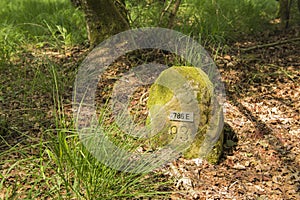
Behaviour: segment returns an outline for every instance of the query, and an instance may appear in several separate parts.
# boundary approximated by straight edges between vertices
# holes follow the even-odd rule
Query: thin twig
[[[171,13],[170,14],[169,19],[168,28],[171,29],[173,28],[176,15],[177,12],[179,8],[181,1],[182,0],[176,0],[174,7]]]
[[[257,45],[250,47],[241,49],[242,52],[245,52],[253,50],[258,49],[269,47],[272,47],[288,43],[298,41],[300,41],[300,38],[291,38],[293,39],[289,39],[275,42],[265,44]]]
[[[163,18],[164,16],[168,11],[172,4],[173,0],[170,0],[168,4],[163,10],[161,13],[159,21],[159,25],[162,25]]]

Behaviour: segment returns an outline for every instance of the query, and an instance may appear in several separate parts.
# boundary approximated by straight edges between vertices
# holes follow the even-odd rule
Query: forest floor
[[[198,163],[181,159],[169,165],[167,172],[170,176],[175,176],[178,180],[176,188],[187,191],[174,195],[174,199],[282,199],[300,199],[300,79],[300,41],[294,41],[298,33],[293,30],[288,33],[249,38],[243,42],[237,42],[232,47],[231,52],[217,58],[216,62],[219,68],[226,87],[225,120],[225,139],[235,143],[224,144],[225,151],[220,163],[216,165],[212,165],[205,162]]]
[[[245,40],[234,43],[225,53],[216,57],[215,61],[220,71],[226,89],[225,116],[225,132],[224,153],[219,164],[213,165],[203,161],[180,158],[161,169],[167,179],[171,178],[175,180],[174,186],[168,189],[174,191],[170,199],[300,199],[300,83],[300,41],[294,39],[300,36],[298,31],[293,29],[285,33],[269,33],[260,37],[249,37]],[[23,143],[30,142],[21,140],[25,134],[39,136],[42,131],[50,128],[55,128],[53,120],[53,110],[52,83],[32,83],[35,88],[29,87],[17,80],[21,78],[28,79],[39,76],[52,76],[47,71],[44,75],[35,73],[34,69],[39,68],[41,74],[47,66],[43,66],[42,58],[46,55],[62,68],[60,73],[68,75],[63,78],[73,81],[78,64],[87,54],[87,49],[80,47],[61,52],[55,52],[45,49],[34,49],[29,53],[27,52],[14,62],[19,63],[16,67],[24,66],[30,64],[33,68],[22,69],[25,73],[15,76],[13,67],[0,74],[3,87],[0,100],[2,123],[10,132],[0,144],[1,150]],[[68,81],[61,79],[63,90],[68,92],[61,94],[64,100],[64,109],[70,113],[71,107],[72,85],[66,84]],[[17,176],[21,181],[24,171],[19,173],[16,168],[12,173],[11,179],[13,183]],[[33,96],[27,96],[22,92],[27,89],[36,90]],[[2,172],[9,170],[9,164],[1,166]],[[114,86],[107,82],[107,87],[111,89]],[[38,92],[42,84],[45,91]],[[106,94],[102,93],[102,99],[104,103]],[[5,129],[1,128],[0,133],[4,133]]]

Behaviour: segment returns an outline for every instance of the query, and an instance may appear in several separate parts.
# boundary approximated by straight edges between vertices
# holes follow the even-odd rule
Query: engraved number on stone
[[[188,137],[188,135],[189,129],[184,125],[178,127],[176,126],[174,126],[170,127],[169,132],[171,134],[176,134],[176,138],[182,141],[184,141],[188,140],[189,135]]]
[[[180,140],[186,141],[188,138],[188,128],[185,126],[180,126],[179,129],[179,134],[178,135]]]

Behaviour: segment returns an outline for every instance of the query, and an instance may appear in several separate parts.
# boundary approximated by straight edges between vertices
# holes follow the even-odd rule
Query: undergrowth
[[[278,2],[274,1],[264,0],[203,0],[199,1],[193,0],[182,0],[176,17],[174,29],[186,34],[191,35],[199,39],[209,40],[212,43],[223,43],[227,40],[234,40],[242,34],[251,34],[256,33],[268,27],[270,28],[270,20],[275,18],[277,16]],[[159,26],[160,22],[160,16],[162,12],[168,5],[169,1],[162,2],[162,1],[139,1],[127,0],[130,10],[130,15],[133,27]],[[167,18],[170,15],[166,15]]]
[[[16,0],[12,1],[8,0],[2,0],[0,3],[0,17],[1,21],[0,26],[0,61],[12,59],[10,58],[19,51],[28,49],[28,44],[35,44],[34,48],[46,46],[51,46],[49,47],[60,49],[65,46],[71,46],[81,44],[86,40],[86,27],[81,25],[85,23],[84,20],[83,13],[77,10],[66,0],[39,0],[41,1],[31,0],[26,1],[20,0]]]

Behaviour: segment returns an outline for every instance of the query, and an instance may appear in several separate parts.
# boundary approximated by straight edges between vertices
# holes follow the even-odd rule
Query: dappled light
[[[93,21],[86,9],[97,1],[87,0],[1,0],[0,8],[0,199],[179,199],[300,199],[300,9],[300,1],[274,0],[115,0],[98,0],[103,4],[110,1],[110,7],[102,7],[103,13],[108,12],[118,18],[104,17],[96,18],[101,25],[91,32]],[[133,29],[142,27],[159,27],[165,30],[176,30],[179,36],[176,41],[169,35],[161,35],[138,37],[134,41],[146,40],[151,45],[163,38],[170,38],[169,44],[163,40],[163,47],[177,47],[173,40],[182,46],[184,40],[201,45],[206,53],[193,52],[194,46],[186,45],[177,52],[153,47],[149,48],[134,49],[119,55],[128,44],[136,47],[140,44],[129,44],[131,40],[112,40],[118,45],[93,48],[99,43],[103,44],[120,30]],[[92,84],[95,94],[87,97],[90,85],[84,83],[82,88],[75,88],[81,83],[77,75],[85,65],[89,66],[83,76],[97,80],[97,84]],[[126,162],[137,160],[139,155],[149,155],[158,166],[154,170],[150,167],[151,159],[130,167]],[[189,146],[183,142],[189,127],[195,132]],[[125,25],[120,29],[104,29],[118,23],[120,18]],[[169,69],[183,70],[181,78],[171,73]],[[93,152],[100,152],[100,156],[111,159],[105,164]],[[103,34],[97,40],[91,41],[91,34]],[[212,155],[217,152],[212,161],[199,154]],[[206,130],[219,131],[214,135],[204,134]],[[214,92],[221,90],[226,94],[214,97]],[[212,64],[216,67],[219,80],[211,69]],[[202,146],[204,139],[210,142],[207,149]],[[192,66],[199,56],[201,66]],[[190,67],[200,67],[194,74]],[[105,139],[111,142],[112,146],[105,146]],[[92,129],[94,135],[83,135]],[[89,141],[99,146],[90,148]],[[106,64],[113,56],[117,55],[116,59]],[[288,4],[283,13],[283,2]],[[103,74],[97,71],[103,65]],[[127,150],[133,156],[125,157]],[[218,121],[209,122],[215,116]],[[197,151],[203,147],[207,152]],[[113,164],[122,167],[114,169]],[[115,151],[115,147],[125,151]],[[175,88],[172,92],[167,86]],[[99,133],[103,139],[98,141]],[[85,129],[91,124],[96,126]],[[166,145],[168,150],[161,151]],[[158,151],[165,154],[155,155]],[[80,109],[87,109],[82,114]],[[218,108],[214,110],[215,101]]]

